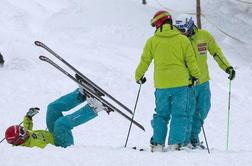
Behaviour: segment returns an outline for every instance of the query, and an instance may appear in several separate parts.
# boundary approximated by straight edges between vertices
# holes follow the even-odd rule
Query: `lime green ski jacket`
[[[46,145],[50,144],[54,145],[54,141],[53,136],[49,131],[41,130],[32,130],[33,128],[33,123],[32,119],[31,119],[26,116],[24,118],[23,125],[24,123],[24,128],[28,131],[29,135],[29,136],[26,141],[22,144],[21,145],[21,146],[32,147],[37,147],[42,148],[46,147]]]
[[[190,75],[196,78],[200,78],[200,73],[194,54],[193,49],[190,42],[188,38],[180,34],[180,32],[174,27],[172,30],[169,24],[164,24],[162,28],[157,29],[156,33],[152,37],[148,39],[143,50],[141,57],[140,63],[139,63],[135,72],[135,78],[137,82],[144,75],[153,59],[154,59],[154,80],[155,88],[172,88],[177,87],[186,86],[190,83],[189,79]]]
[[[189,38],[192,44],[194,50],[198,65],[200,69],[201,75],[198,82],[203,83],[210,80],[207,61],[207,50],[211,54],[217,63],[218,63],[219,67],[225,71],[230,65],[226,58],[224,56],[220,48],[213,37],[212,36],[208,31],[200,29],[195,29],[194,32],[196,33]]]

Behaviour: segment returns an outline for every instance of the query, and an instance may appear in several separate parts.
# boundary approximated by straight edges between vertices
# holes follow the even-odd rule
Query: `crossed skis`
[[[117,112],[125,118],[130,121],[132,121],[132,123],[144,131],[145,131],[144,127],[139,123],[137,122],[121,111],[119,109],[103,98],[103,97],[107,97],[109,98],[124,109],[125,110],[131,114],[133,114],[133,112],[127,107],[112,96],[98,86],[70,64],[46,45],[39,41],[35,41],[35,45],[45,49],[46,50],[58,59],[72,70],[77,74],[84,80],[86,84],[80,82],[73,76],[57,64],[47,57],[45,56],[39,56],[39,59],[50,64],[57,69],[67,76],[72,80],[78,84],[83,88],[84,88],[87,93],[92,97],[95,98],[100,101],[103,105],[109,109],[109,111]],[[102,96],[98,95],[98,93],[103,95]]]

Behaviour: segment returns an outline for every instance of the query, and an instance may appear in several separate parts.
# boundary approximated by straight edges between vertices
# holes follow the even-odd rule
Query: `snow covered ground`
[[[105,1],[99,0],[35,0],[31,1],[27,0],[6,0],[0,2],[0,49],[6,62],[5,66],[0,69],[0,134],[2,138],[7,127],[13,124],[17,124],[22,121],[23,116],[30,107],[37,106],[41,108],[41,113],[34,118],[34,129],[46,129],[45,118],[47,104],[62,95],[76,88],[76,84],[55,69],[39,60],[38,55],[45,55],[59,62],[45,51],[37,47],[33,44],[35,40],[41,40],[108,92],[129,107],[133,109],[138,87],[134,80],[134,71],[139,60],[146,39],[152,35],[155,30],[148,24],[156,9],[170,8],[175,18],[181,18],[187,13],[194,12],[195,0],[174,1],[170,0],[159,0],[148,2],[147,6],[142,5],[140,0],[109,0]],[[236,78],[232,83],[230,140],[229,149],[226,152],[226,134],[228,91],[228,82],[227,75],[217,65],[213,59],[209,56],[209,65],[212,78],[211,84],[212,94],[212,108],[204,125],[212,155],[208,155],[206,151],[188,151],[160,153],[139,152],[127,148],[123,148],[130,123],[117,113],[110,114],[102,113],[96,119],[74,129],[75,145],[66,149],[49,146],[42,150],[37,148],[12,147],[4,141],[0,145],[0,166],[27,165],[102,165],[106,166],[151,165],[183,165],[194,166],[198,165],[213,166],[251,166],[252,162],[252,134],[250,130],[252,123],[251,119],[252,87],[252,58],[251,54],[252,48],[252,5],[243,3],[237,0],[205,0],[202,4],[202,12],[207,17],[202,19],[203,27],[211,32],[215,37],[232,65],[236,68],[237,74]],[[133,126],[128,145],[129,147],[136,146],[148,148],[152,130],[150,124],[154,107],[154,91],[152,77],[153,70],[152,65],[147,74],[148,82],[143,86],[135,119],[145,126],[146,133]],[[236,41],[222,33],[220,29],[241,41]]]

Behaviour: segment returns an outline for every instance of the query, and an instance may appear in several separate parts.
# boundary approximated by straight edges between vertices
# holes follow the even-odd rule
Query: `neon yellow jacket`
[[[189,79],[189,75],[192,75],[194,77],[199,78],[200,74],[191,44],[189,40],[185,36],[181,35],[179,31],[175,28],[172,30],[168,24],[164,24],[161,33],[160,27],[152,37],[148,39],[146,43],[142,54],[140,63],[139,63],[135,72],[135,77],[136,81],[141,79],[140,78],[144,75],[153,59],[154,59],[154,80],[155,88],[170,88],[177,87],[186,86],[190,83]]]
[[[21,145],[21,146],[32,147],[36,147],[43,148],[47,145],[50,144],[54,145],[54,141],[53,136],[49,131],[43,130],[32,130],[33,126],[33,122],[32,119],[31,119],[26,116],[24,118],[23,125],[24,123],[24,128],[29,132],[29,136],[26,141],[22,144]]]
[[[220,48],[213,37],[212,36],[208,31],[200,29],[195,29],[195,34],[191,37],[189,38],[192,44],[196,57],[201,74],[199,81],[201,83],[203,83],[210,80],[210,79],[207,62],[207,50],[212,55],[217,63],[218,63],[219,67],[225,71],[230,65],[226,58],[224,56]]]

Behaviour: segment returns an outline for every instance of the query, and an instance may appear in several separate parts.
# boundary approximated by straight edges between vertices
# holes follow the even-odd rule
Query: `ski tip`
[[[38,46],[41,46],[42,43],[39,41],[35,41],[34,44]]]
[[[41,55],[40,57],[39,55],[39,59],[45,61],[47,58],[46,57]]]

